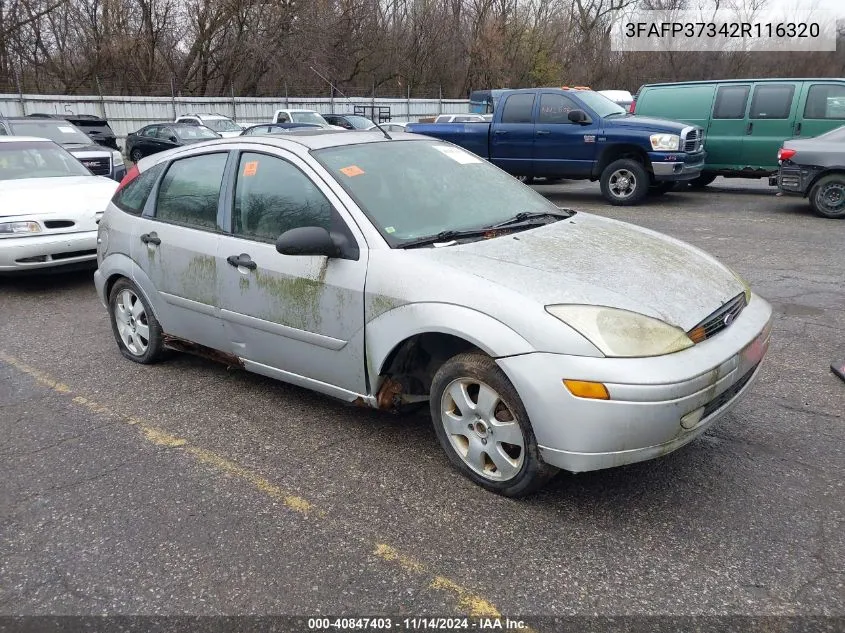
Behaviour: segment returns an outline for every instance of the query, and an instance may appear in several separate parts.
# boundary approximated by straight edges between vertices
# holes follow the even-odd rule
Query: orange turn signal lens
[[[693,329],[687,333],[687,335],[693,343],[699,343],[707,338],[706,332],[704,328],[700,326],[698,326]]]
[[[583,398],[605,400],[609,400],[610,396],[608,391],[604,384],[597,382],[564,379],[563,383],[574,396]]]

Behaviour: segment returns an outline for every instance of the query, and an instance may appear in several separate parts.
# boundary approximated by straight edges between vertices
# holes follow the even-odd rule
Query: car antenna
[[[323,75],[316,70],[313,66],[308,66],[312,71],[322,79],[328,83],[332,90],[336,92],[346,99],[351,103],[351,99],[341,91],[328,79]],[[380,130],[387,140],[393,140],[391,136],[380,125],[377,121],[373,120],[374,125]]]

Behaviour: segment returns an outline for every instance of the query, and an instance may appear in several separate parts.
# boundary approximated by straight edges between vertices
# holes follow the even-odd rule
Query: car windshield
[[[29,136],[49,139],[61,145],[90,145],[95,143],[89,137],[69,122],[56,120],[52,121],[35,120],[31,121],[17,121],[11,122],[12,130],[16,136]]]
[[[0,180],[9,180],[79,176],[93,176],[90,172],[75,158],[65,150],[51,143],[22,141],[0,143]]]
[[[327,121],[317,112],[309,111],[294,111],[289,113],[293,122],[304,123],[313,123],[323,125],[328,125]]]
[[[623,115],[627,114],[626,110],[603,95],[592,91],[578,91],[577,94],[579,98],[601,118],[613,115]]]
[[[395,140],[335,147],[313,151],[312,155],[329,170],[345,190],[351,195],[391,246],[400,247],[405,242],[447,231],[460,231],[487,227],[511,219],[518,213],[560,213],[559,209],[545,198],[510,175],[475,155],[453,145],[429,140]]]
[[[203,123],[207,127],[217,132],[241,131],[243,128],[233,121],[229,119],[222,118],[220,119],[204,119]]]
[[[204,126],[181,126],[176,128],[176,133],[182,140],[189,141],[207,140],[219,138],[221,136],[214,131]]]
[[[373,121],[363,116],[355,115],[344,115],[345,119],[356,129],[366,129],[374,125]]]

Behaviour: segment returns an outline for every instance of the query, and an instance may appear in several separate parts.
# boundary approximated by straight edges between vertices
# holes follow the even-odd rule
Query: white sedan
[[[97,222],[118,186],[117,182],[108,178],[94,175],[72,155],[52,141],[31,137],[2,136],[0,140],[0,273],[60,267],[64,269],[81,265],[90,265],[96,261]]]

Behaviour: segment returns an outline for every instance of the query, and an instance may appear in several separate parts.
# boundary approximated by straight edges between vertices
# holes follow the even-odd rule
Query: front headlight
[[[657,356],[676,352],[695,345],[684,331],[663,321],[630,311],[600,306],[576,305],[551,305],[545,307],[548,312],[579,332],[608,357],[642,357]]]
[[[651,145],[654,151],[678,151],[680,147],[680,136],[671,134],[654,134],[650,136]]]
[[[124,157],[120,151],[116,150],[112,152],[112,162],[114,166],[120,166],[124,165]]]
[[[38,223],[33,221],[18,221],[16,222],[6,222],[0,223],[0,236],[7,236],[15,234],[27,234],[40,233],[42,229]]]

